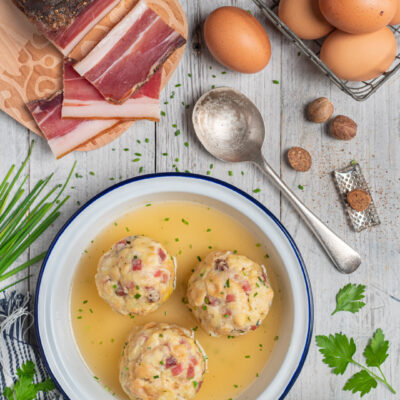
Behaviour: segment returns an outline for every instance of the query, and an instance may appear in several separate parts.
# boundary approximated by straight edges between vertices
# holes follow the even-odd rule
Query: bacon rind
[[[24,1],[18,0],[13,0],[13,2],[27,17],[30,21],[48,40],[52,42],[61,53],[66,57],[72,51],[88,32],[118,4],[122,0],[94,0],[84,7],[81,10],[75,17],[67,22],[66,25],[55,28],[43,18],[41,18],[40,7],[35,10],[27,10],[24,5]],[[51,8],[56,8],[56,6],[48,5]]]
[[[120,105],[113,104],[106,101],[94,86],[76,72],[73,67],[73,60],[64,59],[64,97],[62,111],[62,118],[75,119],[107,119],[130,120],[148,119],[154,121],[159,121],[160,113],[160,105],[159,98],[162,80],[162,70],[160,70],[140,89],[124,103]]]
[[[31,113],[36,122],[46,139],[54,155],[58,159],[107,131],[118,124],[119,120],[63,120],[61,117],[61,112],[63,97],[63,92],[58,92],[50,98],[42,100],[37,100],[27,103],[27,107]]]
[[[75,70],[95,86],[106,100],[113,103],[120,104],[124,102],[150,79],[172,54],[175,50],[183,46],[187,42],[184,38],[164,21],[156,12],[149,8],[144,0],[140,0],[136,5],[81,61],[74,65]]]

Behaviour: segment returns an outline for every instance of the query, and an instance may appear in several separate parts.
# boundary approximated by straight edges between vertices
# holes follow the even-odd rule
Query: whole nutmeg
[[[312,160],[311,156],[308,151],[300,147],[293,147],[291,148],[290,148],[287,154],[289,163],[292,168],[297,171],[301,172],[305,172],[309,170],[311,168],[312,164]]]
[[[347,117],[342,115],[337,115],[332,121],[330,125],[330,134],[335,138],[339,140],[351,140],[356,136],[358,127],[356,123],[351,119]]]
[[[307,106],[307,111],[308,119],[313,122],[318,123],[322,123],[328,121],[332,116],[334,112],[334,107],[332,103],[326,97],[322,97],[315,100]]]
[[[367,192],[364,190],[360,189],[356,189],[348,193],[347,198],[348,204],[349,202],[350,207],[357,211],[362,212],[366,210],[370,205],[372,201],[371,195]]]

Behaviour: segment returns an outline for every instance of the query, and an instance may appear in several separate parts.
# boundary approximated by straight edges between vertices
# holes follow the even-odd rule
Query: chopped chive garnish
[[[176,135],[174,136],[179,136],[181,132],[179,129],[177,130],[176,130],[174,134]]]
[[[140,160],[140,158],[136,158],[131,161],[133,162],[139,162]]]
[[[166,116],[166,113],[163,111],[161,111],[160,114],[162,116]]]
[[[168,154],[169,153],[165,152],[161,154],[164,156],[168,156]]]
[[[198,261],[201,262],[202,260],[200,256],[197,256]]]
[[[181,220],[183,224],[188,225],[189,225],[189,222],[183,218],[181,219],[183,220]]]
[[[140,157],[143,155],[140,153],[136,153],[138,152],[134,153],[136,156]]]
[[[137,293],[136,293],[134,297],[137,299],[139,299],[141,296],[141,294]]]
[[[262,190],[261,189],[257,188],[253,190],[253,193],[258,193]]]
[[[272,84],[279,84],[279,82],[280,81],[276,80],[271,81],[274,83]]]
[[[145,143],[149,143],[151,141],[147,138],[145,138]]]
[[[233,171],[228,171],[228,175],[230,176],[233,176]]]
[[[304,186],[302,185],[298,185],[298,187],[300,190],[304,190]]]
[[[185,142],[184,145],[185,147],[189,147],[189,143],[187,142]]]

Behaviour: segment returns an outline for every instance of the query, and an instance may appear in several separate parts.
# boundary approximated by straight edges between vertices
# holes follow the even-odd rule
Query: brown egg
[[[278,14],[280,19],[298,36],[302,39],[312,40],[313,39],[317,39],[325,36],[334,29],[333,26],[328,23],[322,15],[319,8],[318,0],[280,0]]]
[[[319,0],[320,10],[327,21],[340,30],[345,32],[357,34],[374,32],[389,24],[393,18],[397,10],[398,0]]]
[[[320,56],[321,60],[341,79],[352,81],[361,81],[373,79],[388,70],[396,58],[397,46],[396,39],[393,33],[389,28],[385,27],[378,31],[372,33],[355,35],[337,30],[331,33],[322,45]]]
[[[205,41],[212,55],[223,65],[233,70],[245,73],[255,73],[260,71],[265,68],[269,61],[271,56],[271,47],[269,38],[265,30],[258,20],[248,12],[236,7],[221,7],[212,12],[205,21],[204,30]]]
[[[391,25],[396,25],[400,24],[400,0],[397,0],[398,7],[394,17],[393,18],[390,22]]]

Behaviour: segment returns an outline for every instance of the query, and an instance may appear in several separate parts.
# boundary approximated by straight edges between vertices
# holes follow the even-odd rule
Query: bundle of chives
[[[76,164],[74,164],[64,184],[59,184],[44,195],[40,196],[54,174],[38,181],[29,194],[22,198],[25,191],[23,187],[30,175],[23,177],[22,182],[13,190],[27,164],[32,152],[34,142],[32,141],[27,157],[13,177],[12,176],[16,165],[12,165],[0,185],[0,283],[10,278],[44,258],[47,252],[42,253],[26,262],[10,270],[9,269],[19,256],[32,245],[60,215],[60,209],[70,197],[67,195],[63,200],[59,200],[71,177]],[[29,275],[0,289],[0,293],[22,281],[30,277]]]

